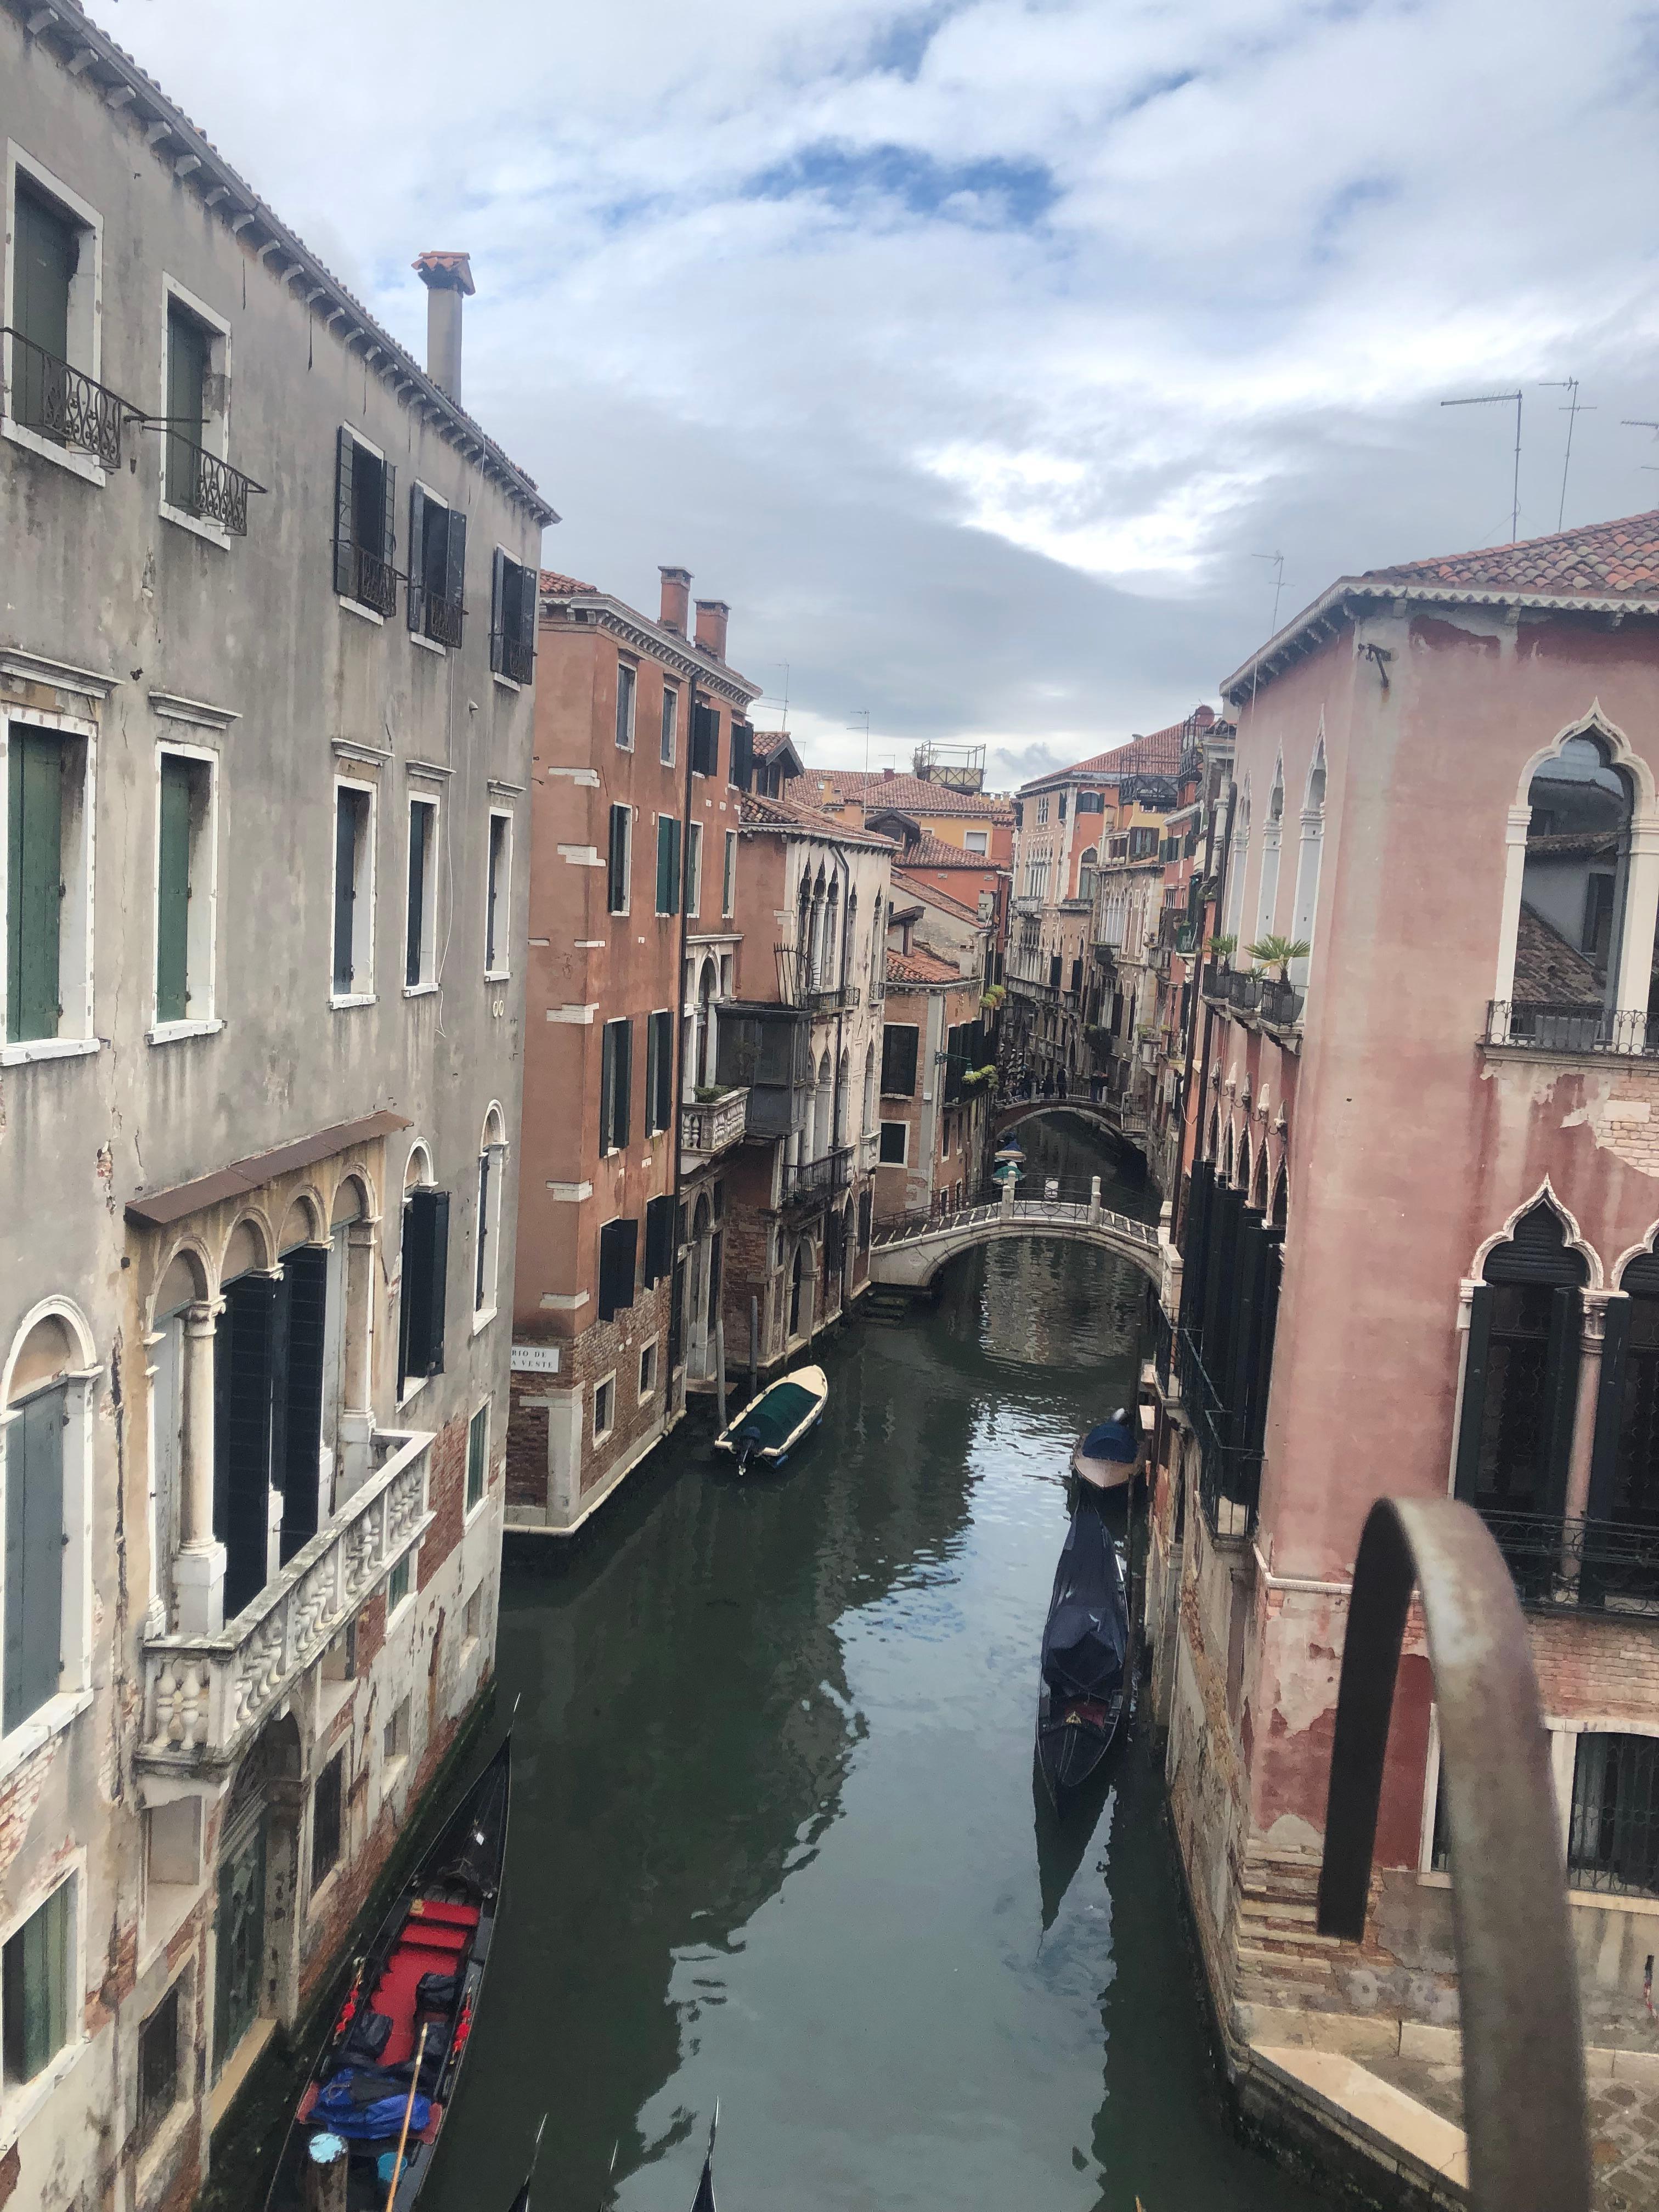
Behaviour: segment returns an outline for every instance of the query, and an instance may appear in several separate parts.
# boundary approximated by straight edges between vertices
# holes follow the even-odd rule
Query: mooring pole
[[[758,1392],[758,1299],[757,1295],[751,1294],[749,1361],[749,1399],[751,1403]]]
[[[718,1409],[718,1428],[723,1430],[726,1425],[726,1353],[723,1310],[717,1314],[715,1322],[715,1340],[717,1370]]]

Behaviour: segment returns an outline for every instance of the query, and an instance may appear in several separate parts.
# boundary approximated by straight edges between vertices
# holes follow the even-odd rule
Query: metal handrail
[[[181,436],[161,418],[146,418],[144,427],[165,429],[173,447],[185,451],[191,475],[187,496],[181,500],[169,497],[169,503],[205,520],[217,523],[228,535],[246,536],[247,525],[247,502],[250,493],[268,496],[266,488],[194,441]],[[164,456],[164,466],[171,475],[172,452]]]
[[[1601,1003],[1579,1001],[1495,1000],[1489,1002],[1483,1042],[1568,1054],[1642,1057],[1659,1054],[1659,1021],[1644,1010],[1607,1011]]]
[[[122,457],[122,434],[127,420],[143,420],[142,411],[92,377],[46,350],[13,325],[3,325],[0,333],[12,343],[6,386],[9,410],[19,426],[91,453],[106,469],[118,469]],[[16,358],[19,348],[25,356],[21,376]]]

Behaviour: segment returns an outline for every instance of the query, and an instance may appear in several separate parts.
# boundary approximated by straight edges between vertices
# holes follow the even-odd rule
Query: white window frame
[[[499,1257],[505,1166],[508,1149],[505,1136],[505,1117],[498,1103],[493,1103],[485,1118],[486,1139],[479,1154],[478,1180],[483,1181],[483,1161],[489,1159],[489,1223],[475,1222],[475,1235],[483,1232],[486,1237],[487,1278],[483,1302],[476,1301],[471,1331],[475,1336],[496,1319],[499,1308]],[[487,1136],[492,1123],[501,1133],[490,1141]]]
[[[386,618],[380,611],[346,595],[336,593],[340,607],[377,627],[385,627]],[[386,455],[384,450],[366,436],[352,424],[341,425],[356,445],[378,460],[384,468],[386,465]],[[330,543],[331,574],[334,559],[334,541],[331,532]],[[333,526],[337,528],[337,516]]]
[[[16,180],[19,172],[64,207],[92,236],[90,284],[82,291],[78,270],[70,292],[70,352],[84,356],[69,365],[101,382],[103,219],[100,214],[32,155],[9,139],[6,149],[6,250],[3,297],[0,299],[0,323],[10,326],[15,285]],[[3,339],[3,415],[0,415],[0,436],[100,488],[107,482],[106,472],[94,456],[58,444],[15,421],[10,413],[15,349],[9,335]]]
[[[1038,795],[1036,805],[1036,822],[1038,825],[1047,824],[1049,819],[1049,794],[1045,793]]]
[[[617,749],[632,754],[635,749],[640,667],[637,661],[619,654],[617,661],[617,687],[615,744]],[[622,708],[624,689],[627,694],[626,733],[624,737]]]
[[[964,851],[975,856],[988,857],[989,831],[967,829],[964,832]]]
[[[730,918],[734,914],[737,879],[738,833],[734,830],[727,830],[725,835],[722,886],[722,918]]]
[[[617,1410],[615,1370],[596,1379],[592,1386],[592,1417],[590,1424],[590,1434],[592,1443],[597,1446],[607,1441],[616,1431]],[[598,1425],[601,1394],[608,1388],[610,1391],[610,1421],[603,1430]]]
[[[674,873],[678,879],[671,884],[671,890],[676,903],[667,909],[656,903],[659,892],[661,878],[659,860],[663,827],[666,823],[680,826],[680,817],[675,813],[658,813],[653,816],[655,832],[652,857],[653,870],[653,904],[655,919],[673,918],[684,910],[684,836],[683,832]]]
[[[880,1116],[878,1105],[878,1166],[908,1168],[910,1164],[909,1154],[909,1137],[913,1124],[908,1121],[894,1121]],[[903,1157],[897,1162],[881,1157],[880,1138],[882,1130],[890,1126],[897,1126],[905,1131],[905,1145]]]
[[[686,916],[692,919],[700,918],[702,878],[703,825],[699,822],[692,820],[686,823],[684,832],[681,867],[682,878],[682,907]]]
[[[64,1010],[58,1036],[5,1043],[5,985],[8,963],[0,959],[0,1066],[95,1053],[101,1047],[94,1025],[95,838],[97,725],[82,719],[36,709],[0,706],[0,944],[3,939],[9,911],[7,811],[9,788],[9,757],[10,726],[22,724],[79,739],[82,744],[82,814],[77,851],[66,854],[68,890],[59,940],[60,991]],[[68,945],[79,931],[85,956],[78,963]]]
[[[632,853],[634,825],[637,812],[634,805],[611,801],[612,814],[619,805],[625,817],[624,857],[622,875],[623,902],[620,908],[611,908],[609,903],[609,844],[607,841],[605,858],[607,878],[607,916],[611,919],[626,918],[631,915]],[[607,840],[611,816],[606,817]]]
[[[388,1789],[394,1786],[408,1768],[413,1735],[413,1704],[411,1693],[407,1692],[397,1702],[380,1728],[380,1790],[383,1796]],[[399,1715],[403,1717],[403,1743],[390,1751],[386,1749],[386,1736],[389,1729],[396,1735]]]
[[[486,1396],[475,1408],[469,1419],[467,1433],[469,1454],[472,1424],[482,1415],[484,1423],[483,1479],[478,1499],[469,1505],[465,1495],[465,1474],[464,1470],[463,1488],[464,1527],[470,1527],[488,1507],[489,1500],[489,1471],[493,1424],[493,1401]]]
[[[168,385],[168,305],[174,300],[213,334],[210,354],[210,374],[218,380],[219,404],[213,408],[204,397],[204,450],[227,462],[229,447],[228,404],[232,390],[231,329],[228,321],[185,285],[163,270],[161,314],[161,414],[167,413]],[[167,497],[167,435],[165,429],[157,442],[160,453],[158,503],[162,518],[222,550],[228,549],[232,538],[221,526],[171,505]]]
[[[514,834],[514,815],[510,808],[492,806],[489,811],[485,852],[484,929],[486,957],[483,972],[486,981],[507,981],[510,975],[511,910]],[[502,878],[496,887],[497,942],[495,946],[496,965],[489,965],[488,942],[490,863],[493,847],[493,825],[498,819],[506,824],[502,854]]]
[[[677,684],[665,678],[662,687],[661,726],[659,742],[659,764],[668,767],[675,766],[678,746],[679,706],[679,690]]]
[[[173,738],[159,739],[155,747],[155,786],[152,849],[155,857],[152,911],[153,939],[150,978],[151,1024],[147,1033],[148,1042],[155,1045],[218,1032],[225,1026],[219,1014],[216,985],[216,921],[220,759],[214,749]],[[187,935],[186,971],[192,1000],[205,999],[207,1012],[179,1021],[161,1023],[155,998],[160,944],[161,795],[162,762],[168,756],[205,765],[208,770],[208,804],[202,834],[205,847],[207,892],[198,915],[193,902]]]
[[[642,1405],[649,1403],[658,1395],[659,1363],[659,1337],[653,1335],[639,1346],[636,1370],[636,1402]],[[651,1361],[651,1375],[648,1385],[645,1382],[645,1364],[648,1356]]]
[[[86,2029],[82,1996],[87,1978],[86,1908],[88,1858],[85,1848],[76,1847],[48,1879],[29,1892],[15,1912],[0,1924],[0,1951],[64,1887],[72,1886],[70,1909],[69,1957],[65,1972],[66,2040],[33,2081],[22,2083],[0,2080],[0,2146],[9,2151],[28,2124],[52,2097],[92,2040]]]
[[[374,926],[376,897],[375,866],[378,825],[378,787],[374,782],[337,774],[333,780],[334,799],[329,822],[331,842],[331,893],[328,911],[330,992],[328,1004],[333,1011],[374,1005],[377,995],[374,989],[341,994],[333,992],[334,918],[337,908],[338,840],[337,836],[338,793],[343,788],[366,793],[368,797],[368,823],[364,836],[366,887],[360,886],[354,900],[353,979],[365,971],[373,980],[375,963]]]
[[[416,807],[429,809],[431,817],[422,902],[422,952],[420,981],[411,985],[405,980],[401,989],[405,999],[433,994],[439,989],[436,939],[438,854],[441,832],[441,795],[434,792],[414,791],[408,793],[404,885],[404,974],[407,979],[407,922],[408,890],[414,851],[414,818]]]

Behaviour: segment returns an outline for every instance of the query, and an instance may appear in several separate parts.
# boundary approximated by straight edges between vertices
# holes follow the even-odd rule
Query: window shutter
[[[422,1186],[410,1192],[405,1203],[402,1241],[402,1286],[400,1305],[400,1395],[405,1381],[443,1371],[447,1281],[449,1193]]]
[[[9,1732],[59,1690],[64,1540],[63,1468],[68,1391],[60,1386],[27,1400],[6,1436],[5,1640],[3,1659],[3,1726]]]
[[[631,1219],[617,1219],[604,1224],[600,1233],[599,1305],[599,1319],[603,1322],[633,1306],[637,1223]]]
[[[413,483],[410,492],[410,568],[406,598],[408,629],[417,633],[424,627],[424,605],[428,579],[424,557],[425,538],[425,495],[419,483]]]
[[[599,1146],[602,1153],[612,1147],[617,1079],[617,1026],[607,1022],[602,1032],[601,1060],[601,1090],[599,1119]]]
[[[1564,1513],[1572,1444],[1582,1349],[1582,1296],[1576,1287],[1561,1286],[1553,1291],[1547,1367],[1547,1451],[1543,1510],[1555,1516]]]
[[[1282,1231],[1261,1232],[1267,1247],[1255,1343],[1249,1371],[1248,1395],[1242,1411],[1243,1443],[1248,1452],[1259,1455],[1263,1448],[1276,1331],[1276,1320],[1283,1265]],[[1247,1470],[1244,1481],[1251,1480]]]
[[[381,558],[388,570],[396,570],[395,490],[396,466],[386,461],[382,467],[382,491],[383,496]],[[392,603],[388,598],[385,611],[390,611]]]
[[[475,1245],[475,1312],[483,1310],[489,1256],[488,1247],[489,1219],[491,1154],[488,1148],[480,1154],[477,1182],[477,1216]]]
[[[277,1379],[283,1419],[283,1510],[280,1555],[283,1564],[318,1530],[319,1519],[328,1252],[325,1247],[307,1245],[283,1255],[283,1304],[286,1311],[285,1358]]]
[[[270,1275],[240,1277],[228,1286],[216,1334],[215,1525],[227,1552],[224,1605],[227,1622],[239,1613],[264,1587],[266,1579],[272,1432],[272,1352],[280,1283]]]
[[[656,1017],[659,1032],[656,1077],[656,1119],[659,1128],[666,1129],[671,1127],[673,1116],[674,1039],[673,1014],[665,1012]]]
[[[676,818],[669,823],[669,842],[670,848],[667,912],[677,913],[680,910],[680,891],[682,875],[682,851],[683,832],[681,823]]]
[[[693,709],[692,753],[692,769],[695,773],[712,777],[718,772],[719,716],[716,709],[700,704]]]
[[[498,546],[494,552],[492,575],[490,666],[495,672],[503,672],[505,666],[504,606],[506,556]]]
[[[428,834],[431,814],[429,808],[417,804],[410,809],[410,842],[407,898],[405,982],[411,988],[421,982],[423,960],[424,890]]]
[[[653,1287],[672,1271],[674,1253],[673,1230],[675,1200],[670,1194],[651,1199],[647,1205],[644,1264],[644,1281],[647,1287]]]
[[[184,1021],[188,1016],[187,962],[188,947],[191,771],[184,759],[164,755],[161,768],[157,934],[156,1019],[161,1023]]]
[[[628,866],[629,811],[626,806],[613,805],[611,810],[608,879],[608,909],[614,914],[625,912],[628,902]]]
[[[1493,1292],[1489,1284],[1476,1285],[1471,1297],[1455,1481],[1455,1496],[1472,1504],[1476,1500],[1479,1486],[1479,1467],[1489,1358]]]
[[[430,1313],[425,1351],[425,1372],[429,1376],[444,1372],[447,1314],[447,1291],[450,1195],[447,1190],[432,1189],[417,1193],[430,1206]]]
[[[335,586],[337,594],[351,599],[357,595],[353,554],[355,527],[355,466],[356,442],[348,428],[342,424],[337,433],[337,482],[335,549]]]
[[[744,791],[750,789],[753,778],[753,731],[751,726],[734,719],[732,724],[729,755],[728,779],[731,784]]]
[[[887,1024],[884,1030],[881,1090],[884,1095],[914,1097],[915,1089],[918,1030],[915,1026]]]
[[[668,817],[657,817],[657,838],[655,909],[659,915],[673,912],[671,831],[672,826]]]
[[[1594,1521],[1609,1519],[1613,1507],[1632,1308],[1629,1296],[1613,1296],[1607,1299],[1604,1310],[1604,1335],[1586,1516]]]
[[[457,647],[461,642],[465,596],[465,572],[467,520],[465,514],[453,508],[449,509],[446,551],[446,595],[453,611],[453,635]]]
[[[58,1028],[60,938],[62,908],[62,794],[64,750],[62,741],[52,733],[15,724],[9,732],[8,934],[8,1034],[11,1041],[56,1036]]]
[[[1181,1241],[1183,1262],[1179,1326],[1189,1329],[1197,1326],[1201,1316],[1202,1291],[1206,1261],[1208,1225],[1214,1182],[1213,1167],[1206,1160],[1194,1164],[1188,1187],[1187,1206]]]
[[[336,995],[349,994],[353,989],[354,915],[356,890],[356,812],[352,795],[337,789],[337,830],[335,867],[333,987]]]
[[[531,565],[519,569],[520,612],[519,645],[521,658],[518,672],[520,682],[530,683],[533,677],[538,608],[538,568]]]
[[[619,1149],[625,1149],[631,1135],[631,1020],[624,1019],[612,1025],[616,1041],[616,1061],[613,1103],[613,1140]]]

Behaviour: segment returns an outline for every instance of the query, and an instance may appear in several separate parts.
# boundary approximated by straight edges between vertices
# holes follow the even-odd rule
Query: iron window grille
[[[123,433],[127,420],[143,420],[143,413],[107,387],[36,343],[13,325],[5,325],[0,332],[11,342],[7,404],[14,422],[50,440],[88,452],[107,471],[120,467]]]
[[[394,611],[399,575],[395,565],[395,467],[361,443],[343,424],[337,433],[335,581],[337,595],[387,617]]]
[[[491,664],[493,672],[519,684],[528,684],[533,676],[538,575],[537,568],[518,563],[498,547],[495,554],[492,596]]]
[[[1569,1887],[1607,1893],[1659,1895],[1659,1739],[1589,1731],[1579,1735],[1577,1747],[1567,1857]]]

